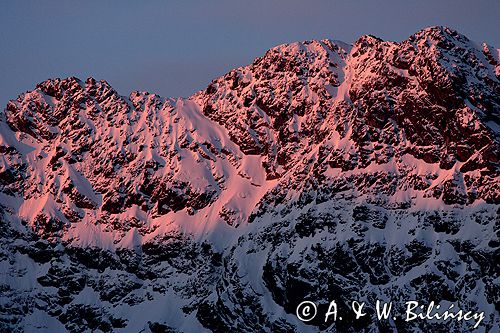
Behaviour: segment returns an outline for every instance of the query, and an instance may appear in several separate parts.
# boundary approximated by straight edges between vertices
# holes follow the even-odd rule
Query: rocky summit
[[[166,98],[147,92],[134,92],[128,97],[121,96],[105,80],[49,79],[9,102],[0,115],[0,332],[9,332],[389,332],[470,332],[475,324],[468,321],[404,320],[405,302],[415,300],[425,305],[432,301],[484,313],[484,319],[474,331],[495,333],[500,325],[499,235],[500,229],[500,50],[486,44],[478,44],[446,26],[423,29],[402,42],[385,41],[373,36],[362,36],[352,45],[333,40],[314,40],[277,46],[247,66],[234,69],[189,98]],[[318,316],[307,322],[298,319],[296,307],[305,300],[314,302],[322,314],[335,299],[342,321]],[[393,301],[395,317],[378,321],[373,306],[377,300]],[[357,320],[351,309],[351,301],[365,302],[367,315]]]

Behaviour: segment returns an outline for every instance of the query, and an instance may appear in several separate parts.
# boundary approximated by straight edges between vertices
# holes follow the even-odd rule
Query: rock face
[[[330,40],[301,42],[275,47],[248,66],[234,69],[188,99],[169,99],[144,92],[134,92],[127,98],[119,95],[107,82],[73,78],[48,80],[8,103],[0,118],[0,331],[4,332],[228,332],[443,332],[472,330],[472,322],[376,320],[373,309],[364,320],[355,320],[349,302],[394,301],[397,314],[403,314],[406,300],[452,302],[458,307],[486,313],[477,331],[493,333],[500,324],[499,248],[500,204],[500,51],[483,43],[482,47],[449,28],[433,27],[420,31],[399,44],[364,35],[352,45]],[[296,306],[305,300],[314,301],[324,313],[332,299],[345,314],[343,320],[324,322],[324,317],[301,323],[295,315]]]

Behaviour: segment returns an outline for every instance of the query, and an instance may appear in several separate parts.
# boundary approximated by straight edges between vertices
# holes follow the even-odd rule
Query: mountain
[[[426,28],[400,43],[363,35],[352,45],[332,40],[315,40],[277,46],[247,66],[234,69],[189,98],[166,98],[146,92],[134,92],[128,97],[120,96],[105,80],[49,79],[11,101],[0,115],[0,331],[5,332],[305,332],[471,332],[471,321],[433,321],[375,320],[373,306],[366,317],[356,320],[350,308],[351,300],[373,304],[376,300],[393,301],[397,314],[404,314],[405,301],[440,302],[486,313],[477,332],[494,332],[500,325],[499,237],[500,225],[500,51],[486,44],[479,45],[446,26]],[[314,301],[324,314],[331,299],[336,301],[344,320],[325,322],[324,316],[304,323],[296,317],[296,307],[304,300]]]

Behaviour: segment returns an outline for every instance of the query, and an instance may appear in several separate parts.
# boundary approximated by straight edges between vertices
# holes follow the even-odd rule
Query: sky
[[[486,42],[500,49],[500,0],[406,0],[351,0],[347,1],[325,0],[245,0],[113,1],[83,1],[63,0],[32,1],[0,0],[0,107],[5,107],[7,101],[25,91],[33,89],[37,83],[49,78],[75,76],[83,80],[90,76],[106,80],[122,95],[128,95],[132,90],[150,91],[166,97],[188,96],[206,87],[210,81],[234,68],[248,64],[256,57],[263,55],[268,49],[279,44],[301,40],[330,38],[351,43],[363,34],[371,34],[387,40],[401,41],[421,29],[433,25],[445,25],[453,28],[478,42]]]

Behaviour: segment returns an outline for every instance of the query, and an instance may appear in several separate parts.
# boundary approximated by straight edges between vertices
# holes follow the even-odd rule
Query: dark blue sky
[[[4,0],[0,10],[0,103],[3,108],[8,99],[15,98],[18,94],[34,87],[36,83],[51,77],[65,77],[74,75],[84,79],[89,76],[109,81],[121,94],[127,95],[133,90],[147,90],[165,96],[187,96],[205,87],[214,78],[235,67],[247,64],[274,45],[298,40],[330,38],[353,43],[362,34],[372,34],[387,39],[400,41],[422,28],[432,25],[447,25],[458,30],[477,42],[485,41],[500,48],[499,24],[500,18],[500,0],[450,0],[388,1],[366,0],[333,1],[263,0],[241,1],[232,0],[196,1],[25,1]]]

